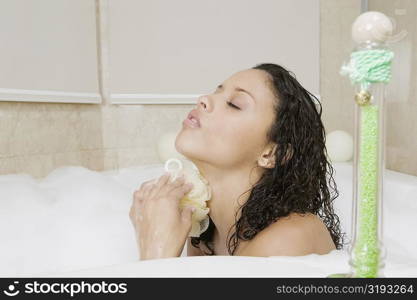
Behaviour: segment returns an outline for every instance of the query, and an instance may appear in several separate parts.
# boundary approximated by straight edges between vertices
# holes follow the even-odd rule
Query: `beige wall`
[[[398,30],[408,30],[408,36],[397,44],[392,46],[396,54],[395,61],[397,68],[393,70],[393,78],[387,88],[386,149],[386,168],[413,175],[417,175],[417,139],[416,135],[417,129],[417,58],[415,54],[417,50],[417,1],[411,0],[369,0],[369,10],[375,10],[380,11],[391,17],[395,18]],[[321,0],[321,21],[320,25],[321,33],[320,64],[320,90],[323,107],[323,121],[328,132],[335,130],[345,130],[353,135],[353,119],[354,115],[353,96],[353,88],[347,78],[342,78],[339,74],[340,66],[347,60],[354,45],[350,37],[351,24],[360,13],[361,1],[357,0]],[[411,52],[409,56],[403,55]]]
[[[184,0],[167,1],[163,0],[144,1],[130,0],[109,1],[108,45],[110,82],[109,87],[111,93],[203,94],[214,89],[224,79],[240,69],[249,68],[262,61],[274,61],[283,64],[297,74],[299,81],[315,94],[319,91],[319,68],[318,64],[319,50],[319,0],[266,0],[250,1],[232,0],[225,1],[221,0],[202,1]],[[180,69],[182,76],[177,76]]]
[[[36,177],[44,176],[56,167],[64,165],[81,165],[94,170],[114,169],[138,164],[159,162],[155,147],[156,140],[164,132],[177,129],[181,126],[181,121],[193,105],[165,105],[111,106],[88,104],[61,104],[0,102],[0,174],[17,173],[28,173]],[[348,57],[353,45],[350,38],[350,27],[353,21],[360,12],[360,0],[321,0],[320,92],[323,105],[323,120],[328,132],[339,129],[353,133],[353,90],[348,80],[339,75],[340,66]],[[416,83],[417,57],[413,56],[410,86],[402,88],[409,90],[405,101],[388,102],[387,133],[387,168],[417,176],[417,140],[414,135],[417,130],[417,123],[413,122],[417,114]],[[401,17],[400,25],[406,25],[412,47],[412,52],[416,53],[417,3],[413,1],[376,1],[370,1],[370,9],[378,9],[391,15],[395,7],[408,7],[407,15]]]
[[[98,81],[97,62],[95,0],[46,0],[38,1],[16,0],[8,1],[2,0],[0,4],[0,39],[2,43],[0,59],[0,100],[11,95],[18,99],[28,97],[26,89],[36,91],[29,96],[33,99],[40,91],[43,95],[47,91],[53,94],[52,99],[62,98],[62,92],[75,98],[77,93],[85,93],[95,97],[91,100],[100,100]],[[8,92],[4,89],[15,89],[19,91]],[[12,100],[10,97],[5,100]]]
[[[400,67],[392,72],[401,80],[394,79],[390,81],[394,84],[389,88],[390,93],[387,98],[387,168],[397,170],[405,173],[417,175],[417,65],[417,1],[413,0],[396,0],[386,1],[370,0],[368,9],[380,11],[391,17],[395,18],[398,29],[405,30],[409,33],[406,38],[392,47],[396,50],[396,62],[401,61]],[[396,15],[397,10],[400,14]]]

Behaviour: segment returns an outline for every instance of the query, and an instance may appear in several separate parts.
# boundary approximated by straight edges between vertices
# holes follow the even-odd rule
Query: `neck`
[[[225,247],[227,242],[228,234],[232,234],[235,230],[234,225],[240,216],[240,212],[239,208],[246,202],[249,197],[252,187],[259,179],[262,174],[262,168],[256,168],[252,165],[248,165],[234,168],[221,169],[201,161],[193,160],[193,162],[198,168],[202,176],[209,182],[212,193],[212,198],[206,203],[210,209],[209,215],[215,226],[215,242]]]

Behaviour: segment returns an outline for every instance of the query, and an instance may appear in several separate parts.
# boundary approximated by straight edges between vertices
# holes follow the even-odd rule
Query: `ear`
[[[265,168],[274,168],[276,163],[276,159],[275,152],[278,145],[274,143],[267,146],[267,147],[261,156],[258,160],[258,165]],[[291,159],[293,155],[293,149],[291,144],[288,144],[287,150],[282,162],[281,165],[284,165],[287,161]]]
[[[258,159],[258,164],[260,167],[267,168],[274,168],[275,164],[275,153],[277,146],[277,144],[276,143],[272,143],[270,144],[269,144],[261,155]]]

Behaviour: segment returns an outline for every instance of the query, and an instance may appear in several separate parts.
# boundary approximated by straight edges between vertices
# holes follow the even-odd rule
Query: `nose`
[[[208,110],[208,100],[207,96],[200,96],[197,101],[197,108],[201,108],[200,107],[205,111]]]

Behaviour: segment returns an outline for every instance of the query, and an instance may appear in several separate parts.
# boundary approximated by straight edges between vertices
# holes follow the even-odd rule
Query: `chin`
[[[198,156],[198,152],[196,148],[196,145],[191,136],[190,138],[185,131],[181,130],[178,134],[175,140],[175,147],[176,151],[191,161],[194,157]]]
[[[219,157],[218,153],[213,153],[213,149],[207,145],[205,138],[198,134],[194,134],[195,130],[190,130],[187,128],[183,128],[177,135],[174,143],[176,151],[194,163],[199,161],[206,162],[211,164],[215,164],[214,158]]]

